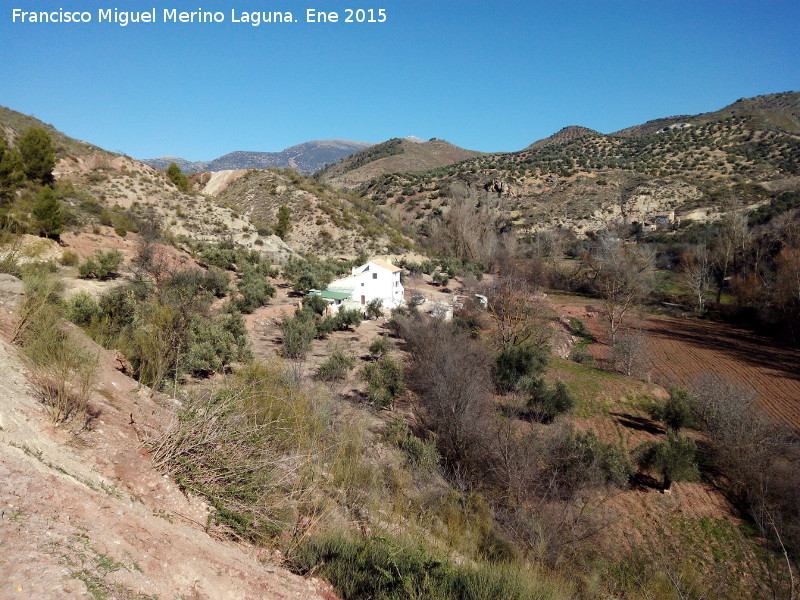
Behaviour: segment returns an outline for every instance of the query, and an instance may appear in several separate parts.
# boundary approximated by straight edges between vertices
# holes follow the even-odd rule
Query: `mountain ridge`
[[[264,169],[272,167],[283,168],[292,168],[302,173],[310,174],[329,164],[337,162],[353,153],[373,145],[372,143],[333,138],[322,140],[312,140],[288,147],[278,152],[248,151],[233,151],[207,161],[191,161],[178,157],[166,155],[158,158],[142,159],[141,162],[162,169],[168,167],[171,162],[175,162],[185,174],[201,171],[213,171],[247,169],[253,168]]]

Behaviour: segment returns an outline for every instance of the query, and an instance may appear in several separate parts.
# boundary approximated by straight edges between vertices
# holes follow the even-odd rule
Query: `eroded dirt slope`
[[[172,481],[156,472],[140,440],[159,431],[171,418],[170,399],[152,398],[150,392],[119,371],[117,357],[84,338],[85,345],[99,355],[98,384],[91,400],[92,421],[88,430],[76,432],[53,426],[28,379],[16,348],[7,342],[14,307],[22,287],[6,275],[0,290],[0,366],[0,589],[0,598],[50,599],[83,598],[289,599],[336,599],[323,582],[297,577],[275,564],[274,556],[207,533],[208,507],[199,499],[185,497]]]

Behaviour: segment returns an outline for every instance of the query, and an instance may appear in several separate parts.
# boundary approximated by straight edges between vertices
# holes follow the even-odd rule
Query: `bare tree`
[[[750,232],[748,226],[747,216],[743,210],[735,210],[730,212],[721,220],[718,234],[713,247],[712,263],[714,276],[716,284],[716,302],[720,302],[725,283],[730,274],[737,271],[742,257],[750,242]]]
[[[639,328],[628,328],[620,331],[613,345],[613,360],[616,368],[625,375],[642,379],[646,378],[652,369],[651,344],[648,335]]]
[[[595,291],[603,300],[603,313],[609,325],[612,347],[616,341],[617,334],[630,310],[645,298],[651,289],[652,285],[653,253],[648,248],[634,244],[627,244],[618,239],[603,237],[593,251],[584,256],[583,262],[588,270],[591,283]]]
[[[535,295],[533,287],[527,279],[522,277],[498,277],[493,283],[483,287],[482,292],[487,298],[487,313],[494,323],[494,345],[498,350],[512,346],[531,345],[541,348],[546,347],[553,332],[549,324],[552,311],[543,300]]]
[[[433,227],[432,236],[435,244],[443,254],[474,260],[488,261],[498,244],[498,227],[501,218],[497,210],[489,206],[492,202],[486,193],[470,187],[463,186],[454,189],[448,212]]]
[[[756,403],[754,391],[745,385],[724,380],[712,375],[704,375],[692,386],[694,411],[710,440],[712,462],[723,478],[721,483],[746,509],[764,537],[773,540],[776,550],[784,556],[788,572],[782,576],[789,579],[790,598],[796,597],[797,590],[792,569],[796,569],[800,542],[800,481],[796,475],[800,466],[800,442],[795,432],[774,422]]]
[[[711,258],[705,243],[696,247],[692,252],[686,254],[682,257],[684,280],[688,288],[691,290],[695,300],[698,315],[704,314],[706,307],[706,296],[711,287],[712,277]]]
[[[491,407],[492,382],[491,377],[492,360],[484,347],[441,320],[418,316],[398,320],[400,335],[407,341],[410,351],[410,359],[406,373],[407,386],[421,399],[421,403],[416,407],[419,419],[425,428],[436,433],[441,453],[446,459],[458,462],[467,460],[476,441],[476,431],[480,430]],[[469,368],[469,376],[465,375],[465,368]]]

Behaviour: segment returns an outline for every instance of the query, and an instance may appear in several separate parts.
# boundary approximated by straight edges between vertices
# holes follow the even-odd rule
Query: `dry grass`
[[[12,340],[21,345],[26,365],[30,373],[30,379],[38,391],[52,421],[58,425],[73,421],[83,427],[88,423],[87,411],[89,397],[96,381],[97,356],[84,349],[66,328],[60,313],[59,285],[43,271],[33,271],[25,275],[25,296],[18,311],[18,318]]]

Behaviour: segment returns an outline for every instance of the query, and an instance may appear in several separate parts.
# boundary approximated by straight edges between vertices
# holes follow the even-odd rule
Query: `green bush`
[[[312,342],[317,335],[317,326],[313,319],[306,319],[299,315],[292,317],[285,317],[281,324],[282,338],[282,353],[284,357],[291,359],[304,359],[309,351]]]
[[[237,308],[242,312],[247,314],[251,313],[256,309],[267,304],[274,295],[276,290],[263,276],[259,275],[256,271],[247,269],[238,284],[238,289],[240,296],[236,301]]]
[[[184,361],[184,370],[189,373],[202,376],[221,371],[234,362],[247,360],[251,356],[248,347],[246,328],[241,313],[234,311],[230,311],[215,319],[195,318],[191,321]]]
[[[77,265],[79,261],[79,257],[74,251],[70,250],[64,250],[61,257],[59,261],[63,266],[73,266]]]
[[[335,317],[337,330],[345,330],[357,327],[361,324],[362,318],[361,312],[357,309],[347,309],[341,308]]]
[[[527,407],[530,415],[536,420],[547,423],[552,421],[555,417],[563,413],[570,412],[574,407],[577,401],[575,397],[569,390],[563,381],[557,380],[553,386],[549,385],[541,378],[533,376],[526,379],[521,387],[525,390],[528,397],[527,402]]]
[[[80,278],[105,280],[117,275],[119,267],[122,263],[123,257],[121,252],[117,250],[111,250],[104,252],[98,249],[94,255],[88,258],[78,266],[79,274]]]
[[[321,316],[324,315],[328,307],[328,302],[318,294],[308,294],[303,298],[302,303],[304,308],[310,310],[316,314]]]
[[[66,305],[66,315],[69,320],[81,327],[88,327],[91,323],[102,315],[102,311],[99,304],[88,292],[80,291],[70,298]]]
[[[673,481],[695,480],[699,474],[696,455],[696,444],[693,440],[673,431],[668,431],[666,442],[646,442],[635,448],[634,453],[640,468],[654,472],[663,478],[663,490],[669,490]]]
[[[589,472],[583,479],[594,478],[597,483],[612,485],[619,487],[626,487],[634,473],[633,467],[627,454],[624,449],[613,444],[606,444],[599,440],[593,431],[575,433],[570,440],[571,449],[567,454],[571,457],[570,463],[578,463]],[[568,464],[565,468],[571,468]]]
[[[362,369],[361,378],[368,383],[367,393],[368,397],[379,409],[390,406],[395,398],[404,391],[403,376],[403,368],[398,362],[387,355],[377,361],[366,365]]]
[[[336,348],[329,356],[319,367],[317,373],[317,379],[324,381],[341,381],[345,379],[350,371],[354,368],[356,360],[352,354],[345,353],[342,349]]]
[[[31,214],[33,227],[43,236],[58,238],[59,234],[63,232],[64,228],[64,217],[60,202],[52,189],[48,187],[44,187],[39,192],[31,209]]]
[[[580,346],[576,346],[571,349],[568,359],[570,360],[583,365],[592,366],[594,363],[594,358],[590,352],[585,348]]]
[[[189,192],[189,184],[187,176],[181,172],[181,169],[172,161],[166,171],[168,179],[181,191],[184,192]]]
[[[383,301],[379,298],[374,298],[367,303],[365,310],[365,314],[367,319],[375,320],[379,318],[383,315],[383,311],[382,307]]]
[[[694,422],[693,412],[691,406],[692,396],[687,390],[680,388],[672,388],[669,397],[665,402],[653,405],[650,411],[652,417],[666,424],[669,429],[677,431],[684,427],[692,426]]]
[[[386,335],[380,335],[373,340],[369,347],[369,351],[372,356],[380,357],[389,353],[393,345],[392,343]]]
[[[303,574],[314,571],[332,583],[338,595],[349,600],[407,600],[411,598],[430,600],[554,600],[568,597],[559,587],[540,580],[531,572],[512,565],[504,566],[495,564],[455,565],[449,559],[437,557],[424,547],[383,536],[356,538],[338,534],[330,534],[324,537],[313,537],[306,540],[291,557],[294,569]]]
[[[414,435],[403,417],[397,417],[390,423],[385,436],[388,442],[404,452],[410,466],[425,473],[432,473],[438,468],[441,458],[436,447],[435,440],[426,441]]]
[[[516,388],[519,382],[524,378],[540,375],[547,366],[548,358],[544,351],[537,347],[530,345],[521,345],[517,346],[508,346],[498,353],[495,359],[495,367],[494,374],[496,385],[500,391],[508,391]]]
[[[39,270],[24,274],[25,294],[18,311],[18,317],[12,341],[22,346],[23,357],[29,370],[31,381],[37,389],[51,419],[57,424],[85,418],[89,397],[94,385],[98,357],[85,349],[63,325],[61,319],[60,286],[46,273]]]

